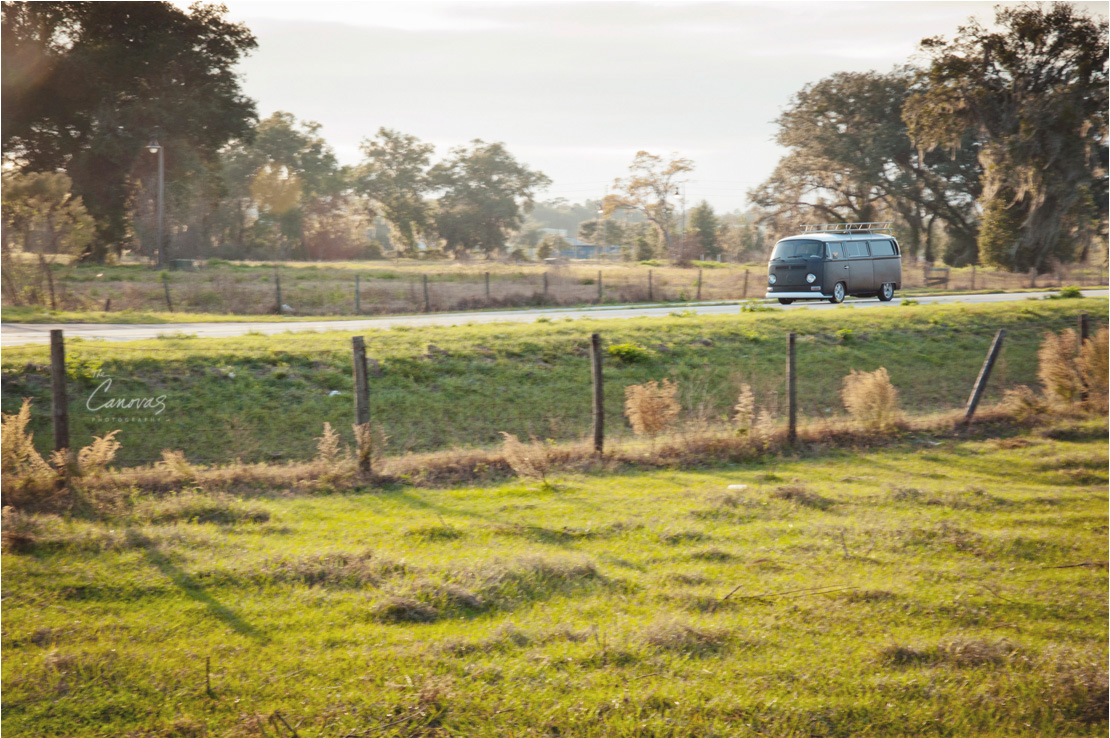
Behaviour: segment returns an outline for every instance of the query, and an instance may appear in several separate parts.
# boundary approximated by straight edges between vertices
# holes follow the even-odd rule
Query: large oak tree
[[[217,150],[231,139],[249,137],[256,116],[254,102],[243,95],[233,66],[257,44],[247,27],[224,20],[224,6],[195,4],[186,12],[167,2],[4,2],[2,8],[2,130],[5,157],[26,171],[67,171],[75,190],[97,222],[97,236],[87,256],[103,259],[110,247],[120,248],[128,236],[128,203],[135,177],[154,164],[144,147],[156,131],[165,150],[168,187],[187,184],[215,166]]]

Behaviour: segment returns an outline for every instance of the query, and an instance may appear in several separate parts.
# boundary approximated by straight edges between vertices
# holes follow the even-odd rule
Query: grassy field
[[[126,495],[90,519],[4,513],[3,728],[12,736],[354,736],[1105,736],[1107,728],[1107,425],[1102,418],[989,440],[920,437],[873,453],[842,451],[697,470],[566,477],[546,492],[518,484],[439,490],[404,487],[351,495],[294,496],[280,489],[247,499],[183,492],[174,496]]]
[[[276,314],[278,280],[289,317],[337,318],[372,315],[550,305],[582,305],[599,303],[598,277],[602,283],[600,303],[619,304],[653,301],[742,300],[765,295],[766,263],[740,264],[700,262],[683,269],[655,261],[636,264],[574,262],[564,265],[423,261],[256,263],[213,260],[195,272],[161,272],[142,264],[57,266],[58,310],[49,310],[44,292],[33,306],[2,306],[4,322],[161,322],[238,320]],[[910,296],[941,291],[997,291],[1029,288],[1028,276],[977,269],[953,269],[947,286],[923,289],[923,268],[907,259],[902,294]],[[1043,275],[1037,284],[1042,288],[1103,284],[1103,271],[1087,265],[1056,275]],[[360,297],[356,310],[356,275]],[[166,304],[167,286],[173,310]],[[426,301],[423,280],[429,280]]]
[[[798,332],[799,398],[802,422],[843,418],[838,392],[846,374],[886,367],[908,413],[917,414],[949,410],[965,403],[995,331],[1004,327],[1008,334],[985,400],[996,401],[1006,387],[1037,384],[1037,350],[1046,331],[1074,326],[1078,312],[1089,312],[1093,323],[1106,320],[1107,300],[1085,298],[996,305],[908,306],[866,311],[849,308],[817,312],[765,310],[722,316],[697,316],[680,310],[668,317],[618,321],[585,320],[366,331],[367,354],[379,362],[370,380],[371,417],[389,438],[384,450],[391,455],[500,442],[500,431],[560,440],[580,438],[591,426],[589,335],[600,330],[607,346],[632,345],[645,350],[606,359],[606,427],[613,438],[628,432],[623,410],[624,386],[671,377],[679,383],[685,422],[720,422],[728,418],[742,383],[752,385],[758,406],[782,418],[786,332]],[[215,339],[178,338],[122,343],[67,341],[71,426],[75,445],[119,427],[122,464],[159,459],[163,448],[182,449],[191,461],[310,459],[325,421],[349,439],[353,418],[351,333],[331,332]],[[35,438],[44,449],[50,442],[48,349],[37,346],[3,351],[3,412],[15,412],[24,396],[35,400]],[[91,411],[107,398],[137,398],[165,396],[164,413]],[[113,380],[110,391],[98,391],[107,376]]]

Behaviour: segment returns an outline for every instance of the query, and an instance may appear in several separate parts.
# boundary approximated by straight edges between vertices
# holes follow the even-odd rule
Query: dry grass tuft
[[[52,493],[58,475],[42,457],[34,447],[32,434],[27,431],[27,426],[30,421],[31,400],[24,398],[20,411],[14,414],[0,414],[0,469],[5,500],[13,507],[23,507],[40,497]]]
[[[680,412],[680,404],[677,397],[678,384],[671,380],[665,378],[661,384],[655,380],[639,385],[631,385],[625,388],[625,412],[634,431],[638,435],[654,437],[667,428]]]
[[[1004,639],[999,641],[989,641],[970,639],[958,639],[923,648],[903,645],[891,645],[880,650],[880,658],[893,665],[900,666],[925,665],[946,665],[960,667],[998,666],[1011,662],[1019,653],[1018,648],[1012,643]]]
[[[1087,405],[1091,410],[1103,413],[1107,412],[1110,399],[1110,331],[1107,326],[1101,326],[1093,337],[1084,342],[1078,361],[1080,373],[1084,381],[1088,394]]]
[[[388,623],[425,623],[434,622],[439,616],[439,612],[435,607],[412,598],[397,596],[393,596],[378,604],[371,610],[371,615],[375,620]]]
[[[502,452],[504,459],[517,476],[523,479],[538,482],[543,489],[550,489],[551,485],[548,480],[548,476],[554,464],[554,458],[552,452],[553,442],[541,442],[533,436],[528,444],[523,443],[513,434],[502,432],[503,439]]]
[[[329,422],[324,422],[322,435],[315,439],[317,443],[316,463],[325,470],[332,468],[339,459],[341,453],[340,438]]]
[[[771,497],[801,506],[824,510],[831,508],[836,503],[832,500],[812,492],[800,485],[789,485],[775,488],[770,494]]]
[[[1019,422],[1027,422],[1038,419],[1049,411],[1048,403],[1026,384],[1004,391],[1002,404],[1009,413]]]
[[[108,433],[103,436],[95,437],[93,443],[79,450],[77,457],[77,464],[81,474],[85,476],[94,476],[104,472],[112,461],[121,445],[114,437],[121,431],[116,430]]]
[[[177,522],[206,523],[229,525],[240,523],[260,523],[269,521],[270,515],[266,510],[245,504],[239,500],[224,493],[201,493],[191,489],[164,499],[153,499],[142,502],[134,511],[135,517],[140,520],[157,524],[164,524]]]
[[[170,480],[177,482],[187,482],[193,480],[196,470],[187,460],[183,451],[178,450],[164,449],[162,453],[162,461],[156,464],[155,468],[164,474]]]
[[[863,427],[873,431],[885,430],[898,424],[902,418],[898,405],[898,392],[891,383],[888,373],[884,366],[873,372],[862,372],[854,370],[843,381],[841,395],[845,408]]]
[[[641,635],[644,643],[660,650],[676,652],[692,655],[706,655],[724,650],[727,646],[731,635],[726,631],[719,629],[707,629],[673,621],[661,621],[648,626]]]
[[[1073,329],[1067,329],[1058,334],[1046,333],[1038,353],[1039,364],[1038,375],[1043,385],[1046,396],[1055,401],[1067,404],[1077,401],[1081,396],[1083,381],[1078,366],[1078,334]]]
[[[750,433],[756,421],[756,408],[754,395],[750,386],[746,383],[741,385],[737,402],[733,409],[733,424],[739,433],[743,434]]]

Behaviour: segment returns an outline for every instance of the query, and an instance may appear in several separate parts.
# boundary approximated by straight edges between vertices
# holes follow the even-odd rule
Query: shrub
[[[891,383],[886,369],[882,367],[873,372],[862,372],[854,370],[844,379],[841,394],[845,407],[852,416],[865,427],[874,430],[882,430],[891,427],[900,420],[901,414],[898,408],[898,393]]]
[[[635,344],[627,343],[611,345],[608,349],[609,355],[623,364],[641,363],[649,361],[653,355],[651,351]]]
[[[635,433],[639,435],[656,436],[668,426],[680,413],[680,405],[677,398],[678,384],[668,379],[664,379],[662,385],[654,380],[644,384],[625,387],[625,412]]]

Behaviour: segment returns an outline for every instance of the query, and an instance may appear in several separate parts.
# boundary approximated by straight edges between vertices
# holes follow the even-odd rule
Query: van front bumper
[[[791,299],[828,299],[833,296],[817,292],[780,292],[768,291],[765,298],[772,299],[780,298]]]

